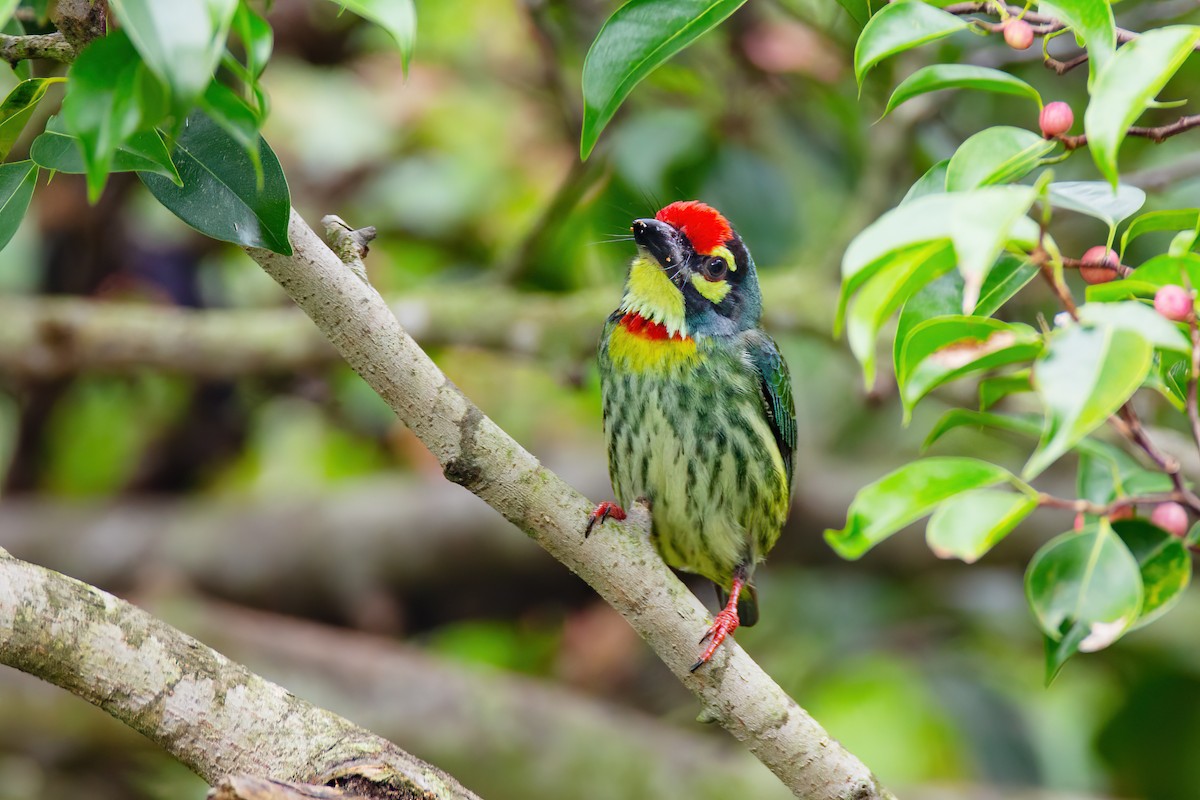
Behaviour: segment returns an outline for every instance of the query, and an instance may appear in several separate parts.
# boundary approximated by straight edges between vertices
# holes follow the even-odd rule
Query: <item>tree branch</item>
[[[309,319],[295,309],[198,310],[169,306],[77,299],[79,298],[0,297],[0,372],[20,378],[50,379],[89,370],[121,374],[146,368],[210,378],[229,378],[268,373],[293,373],[325,366],[339,360],[337,352]],[[576,360],[593,355],[604,319],[617,301],[617,292],[594,288],[559,296],[519,291],[504,287],[473,284],[426,290],[390,300],[392,310],[412,336],[426,346],[473,346],[548,359]],[[763,278],[763,292],[775,301],[765,320],[768,329],[830,339],[832,299],[821,292],[806,290],[795,276],[771,275]]]
[[[47,34],[33,35],[16,35],[0,34],[0,59],[13,66],[23,60],[46,58],[66,63],[72,62],[77,54],[76,48],[58,31]]]
[[[690,674],[697,642],[710,623],[708,612],[659,558],[649,539],[647,513],[635,508],[626,524],[607,523],[601,532],[585,540],[581,531],[594,505],[547,470],[476,407],[440,371],[400,325],[380,296],[356,278],[293,210],[289,235],[295,254],[287,257],[252,247],[247,251],[319,326],[346,360],[381,396],[436,456],[447,477],[476,493],[597,590],[629,622],[703,705],[706,717],[718,722],[746,745],[799,797],[823,800],[891,798],[865,766],[836,742],[735,644],[718,652],[711,666]]]
[[[476,796],[445,774],[348,721],[305,702],[141,610],[94,587],[14,558],[0,549],[0,662],[45,679],[88,701],[153,740],[211,784],[230,773],[324,783],[355,775],[367,777],[373,785],[422,800],[476,800]]]
[[[1149,139],[1156,143],[1161,143],[1171,137],[1200,126],[1200,115],[1191,115],[1182,117],[1172,123],[1156,127],[1129,127],[1126,135]],[[1067,150],[1074,150],[1087,145],[1088,141],[1086,133],[1074,136],[1062,135],[1053,138],[1061,142]]]

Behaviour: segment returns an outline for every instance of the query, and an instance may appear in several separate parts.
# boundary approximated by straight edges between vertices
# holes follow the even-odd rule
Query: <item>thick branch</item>
[[[710,621],[706,610],[659,558],[648,537],[648,517],[636,510],[627,524],[607,524],[600,533],[585,540],[581,531],[593,504],[548,470],[490,420],[453,385],[401,327],[380,296],[357,279],[294,211],[289,232],[295,255],[285,256],[254,248],[247,251],[314,320],[346,360],[371,385],[436,456],[448,478],[479,495],[593,587],[625,617],[704,706],[706,714],[746,744],[797,796],[817,800],[868,800],[890,796],[861,762],[841,747],[735,644],[719,652],[710,666],[689,674],[697,643]]]
[[[55,572],[23,562],[0,550],[0,662],[45,679],[87,700],[154,741],[210,783],[227,774],[248,774],[285,780],[327,783],[341,776],[369,773],[375,783],[417,800],[471,800],[476,797],[449,776],[344,719],[303,701],[141,610],[105,592]]]

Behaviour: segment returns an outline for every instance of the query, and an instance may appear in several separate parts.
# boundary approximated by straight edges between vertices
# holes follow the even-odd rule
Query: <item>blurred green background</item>
[[[737,638],[803,706],[904,798],[1063,797],[1200,798],[1200,603],[1193,595],[1163,620],[1104,652],[1074,659],[1052,687],[1044,688],[1042,642],[1023,600],[1022,571],[1034,548],[1071,524],[1066,514],[1041,514],[976,565],[937,561],[912,530],[855,564],[839,562],[821,541],[859,487],[915,455],[932,422],[946,408],[973,401],[965,388],[928,399],[906,429],[887,374],[870,393],[830,323],[844,244],[972,132],[1000,123],[1036,129],[1036,111],[1025,99],[965,94],[926,97],[877,122],[890,87],[933,57],[1007,68],[1083,114],[1085,69],[1060,77],[994,38],[964,34],[880,66],[858,96],[850,64],[858,26],[834,0],[757,0],[639,86],[586,164],[578,163],[579,73],[588,44],[617,3],[610,0],[418,0],[419,45],[407,80],[383,32],[317,0],[276,0],[269,9],[277,49],[264,78],[273,106],[264,134],[282,160],[296,207],[313,225],[328,212],[380,230],[367,261],[372,282],[416,331],[447,297],[462,300],[429,349],[441,367],[487,414],[591,498],[609,498],[592,343],[618,294],[632,245],[618,240],[631,221],[674,199],[699,198],[723,210],[748,243],[763,273],[767,322],[792,366],[800,427],[799,489],[787,531],[759,578],[763,621]],[[574,577],[441,474],[435,462],[354,374],[324,357],[299,370],[270,368],[237,377],[126,367],[39,375],[0,357],[0,547],[129,597],[300,694],[348,716],[445,768],[486,798],[786,797],[782,787],[724,734],[695,722],[696,705],[621,620]],[[286,308],[284,294],[241,252],[190,232],[128,175],[115,175],[99,205],[89,208],[78,176],[60,175],[37,191],[29,218],[0,259],[0,291],[37,309],[48,295],[79,295],[98,303],[208,310]],[[154,748],[84,703],[8,669],[0,672],[0,798],[202,798],[205,786]],[[1121,153],[1127,179],[1151,192],[1147,209],[1200,205],[1195,140],[1183,135],[1158,146],[1131,139]],[[988,453],[1019,465],[1032,443],[962,430],[945,438],[936,453]],[[1131,28],[1200,19],[1195,3],[1123,1],[1117,22]],[[1075,257],[1105,234],[1100,222],[1078,216],[1056,238]],[[1004,313],[1031,322],[1055,306],[1037,283]],[[1184,98],[1200,87],[1200,66],[1193,59],[1163,95]],[[1061,164],[1059,178],[1095,179],[1086,155]],[[530,327],[533,309],[558,308],[552,328]],[[1071,495],[1067,470],[1049,477]]]

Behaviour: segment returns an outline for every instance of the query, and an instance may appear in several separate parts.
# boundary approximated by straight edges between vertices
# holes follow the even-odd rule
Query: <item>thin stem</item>
[[[1053,269],[1049,255],[1043,245],[1046,231],[1044,225],[1040,232],[1038,245],[1030,255],[1030,260],[1039,267],[1042,276],[1055,293],[1063,307],[1075,321],[1079,321],[1078,309],[1068,288],[1056,275]]]
[[[1062,498],[1045,493],[1039,493],[1037,499],[1038,505],[1044,507],[1057,508],[1099,516],[1109,516],[1123,509],[1137,505],[1159,505],[1172,502],[1183,502],[1187,499],[1177,491],[1173,491],[1120,498],[1106,504],[1101,504],[1082,498],[1074,499]]]
[[[1192,312],[1188,318],[1192,346],[1191,357],[1191,368],[1187,384],[1186,408],[1191,426],[1192,436],[1200,452],[1200,409],[1197,398],[1198,393],[1197,386],[1200,379],[1200,325],[1198,325],[1196,314]]]
[[[1132,126],[1127,131],[1127,135],[1149,139],[1157,143],[1161,143],[1171,137],[1200,126],[1200,115],[1191,115],[1182,117],[1172,123],[1156,127],[1146,127]],[[1086,133],[1075,136],[1061,135],[1055,138],[1059,141],[1069,150],[1074,150],[1087,145],[1088,141]]]

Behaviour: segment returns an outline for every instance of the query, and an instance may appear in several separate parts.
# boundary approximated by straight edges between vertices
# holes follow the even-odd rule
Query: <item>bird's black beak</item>
[[[631,228],[636,244],[650,253],[670,276],[678,276],[686,258],[681,235],[674,227],[656,219],[646,218],[634,220]]]

